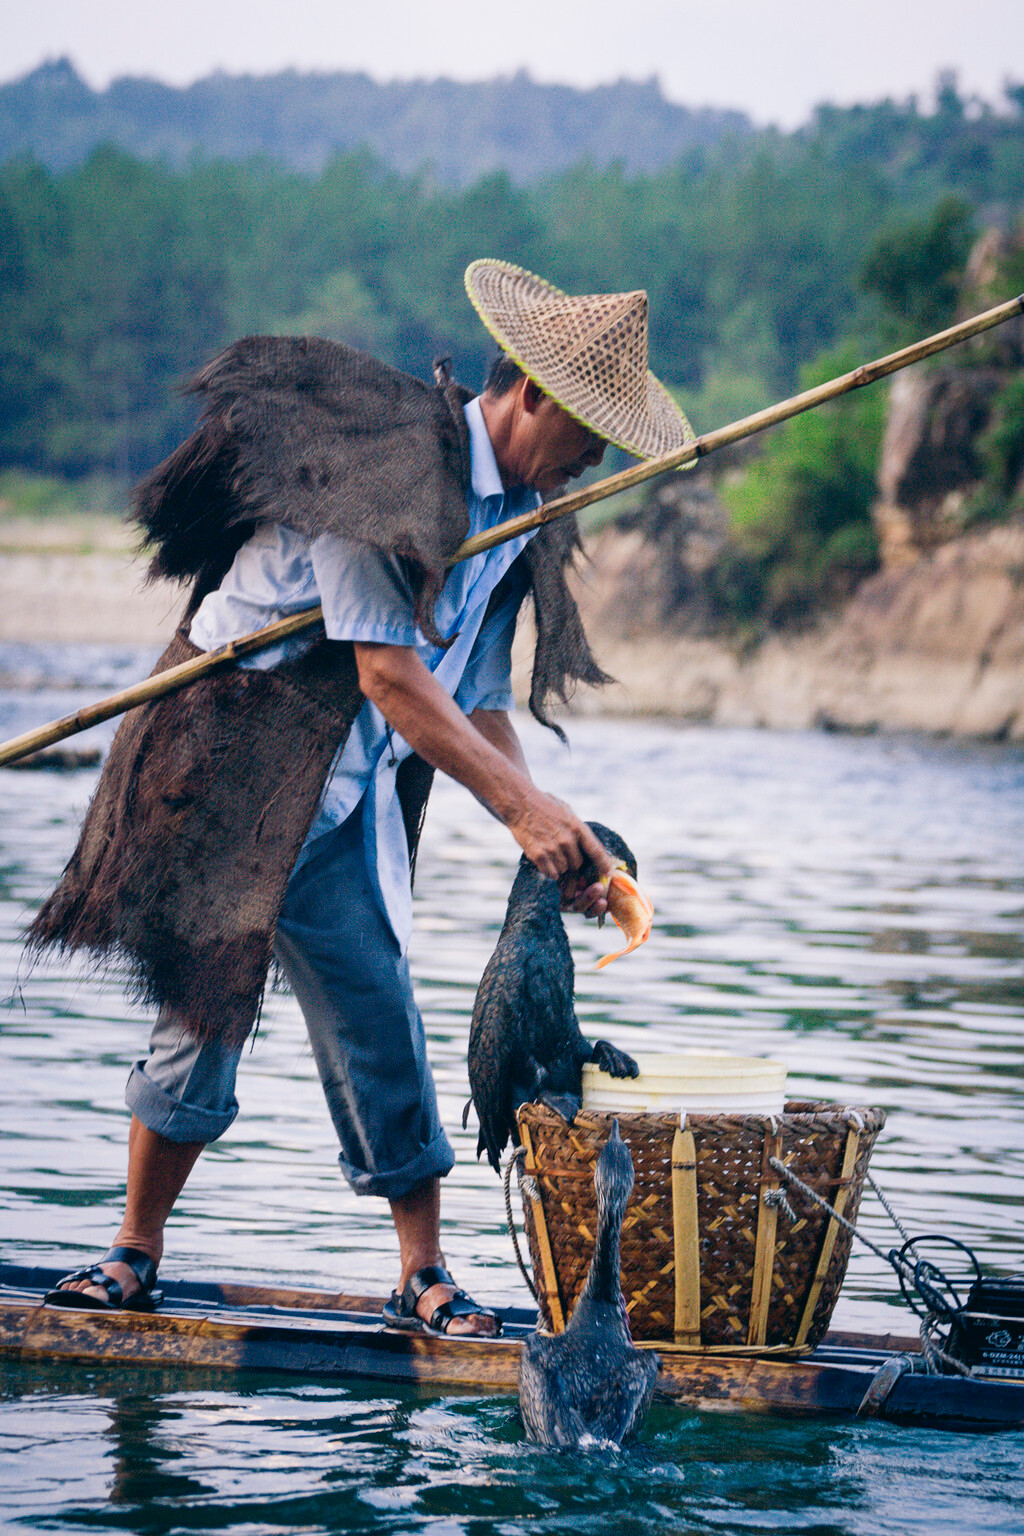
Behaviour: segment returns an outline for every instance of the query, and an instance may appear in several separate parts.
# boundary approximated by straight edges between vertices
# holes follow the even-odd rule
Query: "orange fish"
[[[604,880],[609,912],[627,940],[625,948],[603,957],[597,963],[597,968],[602,968],[646,942],[650,935],[654,911],[653,904],[624,866],[620,865]]]

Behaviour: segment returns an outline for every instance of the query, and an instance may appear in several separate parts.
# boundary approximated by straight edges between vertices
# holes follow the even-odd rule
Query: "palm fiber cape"
[[[272,955],[274,930],[289,876],[317,808],[330,767],[362,704],[352,644],[321,639],[302,655],[267,670],[234,668],[131,711],[117,732],[73,856],[28,931],[29,942],[122,963],[138,1000],[176,1009],[190,1034],[241,1043],[257,1020]],[[468,532],[469,438],[462,407],[470,397],[439,368],[434,388],[344,346],[317,339],[255,337],[236,342],[204,368],[188,388],[205,399],[197,430],[137,489],[133,516],[156,549],[149,574],[190,583],[182,627],[155,667],[158,672],[200,653],[185,636],[202,596],[218,585],[240,546],[260,522],[282,522],[310,539],[332,532],[402,558],[410,577],[420,629],[439,644],[432,611],[452,555]],[[564,574],[579,543],[573,518],[543,528],[522,553],[538,626],[530,707],[545,724],[547,700],[568,697],[575,683],[607,681],[593,659]],[[434,770],[415,755],[401,764],[398,785],[412,858]]]

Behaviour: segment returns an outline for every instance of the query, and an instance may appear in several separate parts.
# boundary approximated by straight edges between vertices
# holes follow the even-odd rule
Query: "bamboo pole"
[[[464,541],[453,554],[452,565],[669,471],[691,466],[709,454],[927,358],[1024,313],[1024,293],[977,316],[816,387],[704,435],[671,454],[638,465],[573,492]],[[197,658],[158,674],[79,711],[0,744],[0,767],[142,704],[175,691],[288,638],[322,628],[322,608],[317,605]]]
[[[74,713],[23,734],[0,745],[0,767],[152,700],[171,693],[235,664],[242,658],[296,635],[322,627],[322,609],[317,605],[236,640],[214,651],[161,672]]]
[[[544,505],[535,512],[522,515],[464,541],[454,554],[453,561],[468,558],[516,536],[632,487],[664,472],[690,466],[714,451],[751,436],[828,401],[887,376],[1024,313],[1024,293],[973,318],[795,396],[700,437],[670,455],[645,462]]]

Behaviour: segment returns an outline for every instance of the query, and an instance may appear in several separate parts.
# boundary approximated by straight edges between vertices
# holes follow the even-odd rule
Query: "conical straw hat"
[[[659,458],[694,440],[693,429],[666,389],[648,369],[648,300],[645,292],[569,296],[523,268],[497,260],[483,259],[472,262],[464,275],[467,292],[482,321],[500,346],[533,381],[576,419],[597,434],[639,458]]]

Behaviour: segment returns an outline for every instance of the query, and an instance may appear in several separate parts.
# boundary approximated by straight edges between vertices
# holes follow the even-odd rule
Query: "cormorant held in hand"
[[[565,1332],[555,1335],[532,1334],[525,1340],[520,1358],[519,1387],[521,1415],[529,1437],[547,1446],[575,1448],[593,1442],[620,1446],[640,1432],[650,1404],[660,1363],[655,1352],[637,1350],[631,1339],[620,1280],[620,1238],[622,1221],[634,1180],[632,1159],[614,1120],[611,1134],[597,1161],[594,1180],[598,1210],[596,1244],[587,1277]]]
[[[574,964],[560,913],[561,893],[558,882],[542,875],[524,855],[513,883],[501,936],[483,974],[475,1002],[468,1051],[468,1068],[472,1099],[480,1122],[477,1156],[486,1149],[491,1166],[499,1172],[501,1153],[515,1133],[516,1110],[524,1102],[544,1102],[571,1123],[581,1106],[583,1063],[593,1062],[614,1077],[636,1077],[639,1070],[631,1057],[603,1039],[592,1044],[581,1035],[574,1008]],[[609,907],[633,948],[647,938],[653,907],[635,884],[636,860],[625,842],[608,828],[591,821],[590,827],[619,864],[609,883]]]

